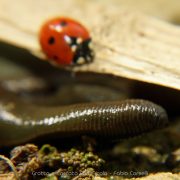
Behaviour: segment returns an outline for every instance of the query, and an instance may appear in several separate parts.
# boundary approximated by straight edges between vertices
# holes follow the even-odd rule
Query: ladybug
[[[55,18],[48,21],[43,25],[40,31],[40,33],[39,40],[43,51],[46,55],[48,59],[61,66],[75,65],[79,65],[92,62],[94,57],[93,51],[89,47],[91,40],[89,33],[85,27],[78,22],[72,19],[64,17],[59,17],[61,18]]]

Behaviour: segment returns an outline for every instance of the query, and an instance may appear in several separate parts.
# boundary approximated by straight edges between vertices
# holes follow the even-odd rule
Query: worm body
[[[119,101],[80,104],[58,107],[35,107],[16,101],[17,104],[13,104],[13,98],[10,97],[11,101],[0,101],[0,145],[5,146],[14,145],[30,141],[40,137],[51,136],[59,137],[61,138],[66,137],[87,135],[99,138],[104,138],[117,139],[135,136],[152,130],[164,127],[168,122],[167,114],[163,108],[149,101],[141,100],[131,100]]]

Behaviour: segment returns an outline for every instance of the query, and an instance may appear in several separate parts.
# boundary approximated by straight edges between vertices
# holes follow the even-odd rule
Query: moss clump
[[[39,150],[37,146],[32,144],[28,144],[23,146],[19,146],[15,148],[11,151],[11,160],[15,166],[19,176],[25,179],[33,179],[31,178],[39,179],[43,178],[53,180],[60,178],[66,180],[81,176],[86,177],[86,179],[90,177],[95,176],[95,171],[99,171],[104,164],[106,162],[98,156],[91,152],[85,151],[81,151],[75,148],[70,149],[69,151],[63,152],[59,152],[56,148],[52,146],[47,144],[42,146]]]

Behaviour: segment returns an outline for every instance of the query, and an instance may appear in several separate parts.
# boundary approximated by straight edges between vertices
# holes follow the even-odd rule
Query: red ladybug
[[[52,59],[56,64],[64,66],[67,65],[75,65],[87,63],[92,62],[93,58],[93,52],[89,47],[90,41],[91,43],[91,38],[86,28],[76,21],[69,18],[62,17],[60,18],[51,19],[42,26],[40,33],[40,43],[43,51],[51,61]]]

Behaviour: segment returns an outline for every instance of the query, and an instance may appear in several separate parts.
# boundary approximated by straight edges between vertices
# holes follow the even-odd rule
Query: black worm
[[[7,101],[7,94],[3,96],[3,91],[1,90],[0,92],[2,96],[0,104],[0,145],[5,146],[14,145],[30,141],[40,137],[51,136],[63,138],[66,137],[79,136],[86,135],[99,138],[103,138],[118,139],[130,137],[164,127],[168,122],[168,118],[165,110],[161,107],[149,101],[143,100],[132,100],[92,103],[80,104],[58,107],[53,107],[31,106],[30,104],[19,101],[17,97],[9,97]]]

